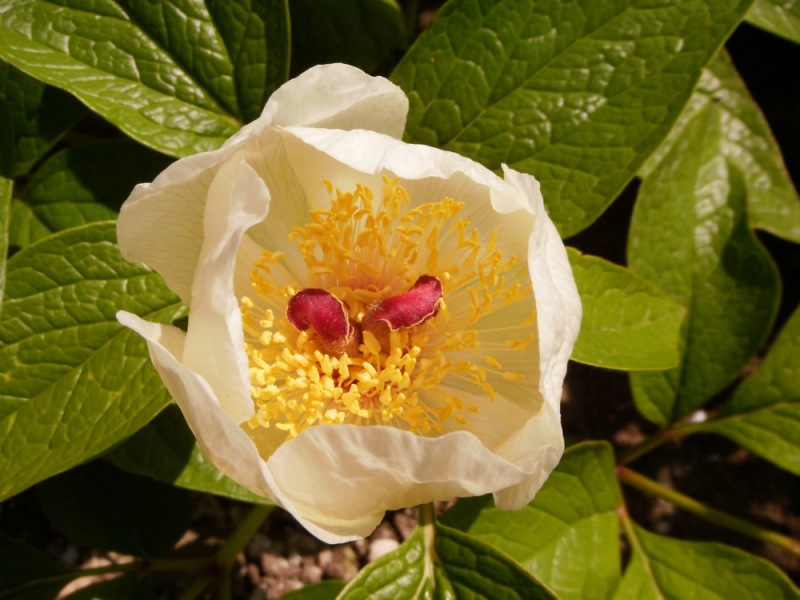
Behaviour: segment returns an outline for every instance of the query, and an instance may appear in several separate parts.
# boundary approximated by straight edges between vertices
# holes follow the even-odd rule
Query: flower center
[[[411,208],[405,189],[387,180],[382,199],[376,203],[370,188],[359,186],[351,193],[334,192],[330,183],[331,209],[312,211],[309,223],[292,231],[287,238],[297,245],[297,253],[264,251],[251,273],[254,295],[241,298],[246,350],[250,363],[251,391],[256,407],[250,427],[275,427],[293,435],[314,424],[390,425],[422,435],[434,435],[466,424],[465,413],[479,411],[475,403],[463,401],[453,390],[469,388],[482,397],[495,398],[492,381],[521,381],[523,375],[505,370],[488,347],[481,347],[480,320],[505,307],[524,302],[525,318],[508,329],[531,330],[535,319],[530,285],[521,285],[519,280],[528,281],[527,271],[515,256],[505,259],[496,247],[497,231],[483,238],[460,214],[464,205],[449,198]],[[503,339],[502,348],[520,352],[535,338],[533,332],[520,339]]]

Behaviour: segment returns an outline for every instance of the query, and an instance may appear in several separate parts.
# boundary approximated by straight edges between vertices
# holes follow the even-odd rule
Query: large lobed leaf
[[[677,368],[660,373],[631,373],[631,381],[637,407],[647,419],[659,424],[671,422],[696,409],[734,380],[741,369],[766,339],[774,319],[780,294],[780,283],[775,265],[748,226],[745,199],[746,187],[738,168],[718,152],[715,140],[724,135],[721,125],[720,109],[713,103],[699,112],[685,127],[680,138],[642,185],[632,219],[628,248],[628,263],[632,269],[660,286],[669,295],[689,309],[683,331],[682,361]]]
[[[452,0],[441,9],[430,29],[422,35],[394,71],[393,78],[408,94],[411,102],[407,133],[409,140],[449,149],[471,157],[495,170],[504,162],[517,170],[532,173],[540,180],[548,209],[563,236],[574,234],[592,223],[635,175],[640,165],[664,138],[689,97],[701,71],[747,11],[751,0],[617,0],[613,2],[544,0]]]
[[[68,230],[25,248],[9,259],[5,300],[0,321],[0,499],[6,498],[39,481],[85,461],[126,438],[150,421],[170,400],[149,360],[146,346],[140,338],[117,323],[114,314],[122,308],[154,320],[171,321],[185,310],[156,273],[123,260],[116,248],[114,223],[99,223]]]
[[[640,174],[646,179],[682,136],[687,125],[710,104],[716,107],[715,117],[719,120],[719,134],[696,141],[722,156],[742,172],[746,186],[748,217],[751,226],[762,229],[788,240],[800,243],[800,199],[783,162],[780,149],[770,130],[769,125],[738,74],[727,53],[723,50],[703,71],[697,88],[669,135],[642,167]]]
[[[254,2],[247,0],[67,0],[58,4],[41,0],[0,0],[0,57],[42,81],[71,92],[92,109],[142,143],[176,157],[216,148],[245,122],[257,116],[270,92],[286,78],[288,71],[288,16],[285,0]]]

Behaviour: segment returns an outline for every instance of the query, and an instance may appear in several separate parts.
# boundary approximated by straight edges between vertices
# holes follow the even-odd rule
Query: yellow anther
[[[521,301],[530,305],[528,322],[513,325],[518,336],[499,346],[509,351],[523,350],[536,339],[534,327],[536,319],[527,273],[516,256],[504,257],[498,247],[498,232],[490,231],[483,235],[461,215],[463,204],[448,197],[409,209],[410,200],[405,190],[394,181],[386,180],[382,198],[375,198],[370,188],[359,185],[347,194],[324,182],[331,197],[331,208],[311,211],[308,224],[294,229],[286,240],[296,244],[307,270],[302,282],[295,280],[297,264],[289,265],[283,252],[265,251],[250,273],[254,295],[240,298],[255,413],[247,422],[249,427],[274,427],[294,437],[309,426],[324,424],[392,425],[422,435],[437,435],[445,430],[443,422],[465,426],[465,413],[475,414],[479,409],[438,391],[441,385],[472,386],[474,393],[495,400],[492,383],[499,378],[519,382],[524,375],[505,370],[501,361],[481,350],[480,321],[485,316]],[[358,348],[349,348],[346,353],[332,353],[311,331],[297,332],[283,315],[289,299],[306,288],[322,288],[342,301],[359,336]],[[383,339],[360,325],[370,305],[405,292],[424,274],[432,275],[442,283],[444,298],[435,317],[409,329],[391,330]],[[480,366],[481,358],[491,369]]]

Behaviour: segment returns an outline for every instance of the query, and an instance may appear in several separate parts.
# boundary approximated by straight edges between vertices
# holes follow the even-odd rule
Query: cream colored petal
[[[329,533],[325,541],[341,541],[370,534],[379,523],[385,511],[456,497],[479,495],[510,487],[524,481],[528,474],[509,462],[491,453],[469,432],[456,432],[437,438],[423,438],[393,428],[334,425],[309,428],[279,448],[268,462],[270,471],[290,505],[287,510]]]
[[[280,87],[268,100],[261,118],[266,119],[274,126],[293,126],[320,127],[345,130],[362,129],[380,132],[399,139],[404,131],[408,107],[408,100],[400,88],[383,77],[373,77],[354,67],[342,64],[330,64],[313,67]]]
[[[239,426],[223,411],[217,398],[208,382],[181,362],[180,353],[184,345],[183,332],[174,327],[148,322],[127,312],[119,312],[116,317],[124,325],[145,338],[155,367],[173,398],[180,408],[205,454],[222,472],[255,493],[276,501],[276,496],[272,491],[270,485],[271,478],[253,443]]]
[[[514,462],[522,470],[529,474],[520,482],[494,493],[495,504],[498,508],[506,510],[517,510],[530,502],[558,463],[563,453],[564,445],[560,422],[560,414],[551,404],[545,404],[540,412],[529,419],[525,426],[508,439],[496,452]]]
[[[153,183],[137,185],[121,208],[117,224],[117,238],[122,255],[126,260],[144,263],[162,275],[170,289],[178,295],[185,304],[190,303],[192,279],[202,241],[202,225],[207,189],[224,155],[218,153],[204,153],[173,163]]]
[[[468,182],[500,190],[506,189],[505,183],[493,173],[475,162],[456,154],[427,146],[408,144],[373,131],[345,131],[315,128],[289,127],[283,130],[287,156],[295,171],[306,175],[303,179],[316,189],[317,182],[327,178],[337,187],[344,190],[352,189],[355,182],[365,183],[381,189],[383,175],[395,176],[403,180],[414,180],[430,178],[447,180],[461,175],[462,186]],[[364,181],[365,176],[374,176],[371,181]]]
[[[209,189],[204,221],[203,242],[193,283],[188,332],[183,361],[189,369],[202,374],[204,378],[211,386],[227,414],[237,423],[245,422],[254,413],[254,404],[250,395],[248,362],[244,349],[244,340],[240,307],[234,292],[234,277],[237,253],[246,231],[264,218],[269,207],[270,195],[263,181],[245,161],[241,153],[230,158],[219,170]]]
[[[546,213],[537,182],[532,176],[523,174],[504,166],[505,179],[534,202],[536,220],[530,242],[528,261],[535,292],[539,338],[541,381],[541,390],[547,402],[555,406],[559,406],[564,376],[580,327],[582,308],[574,278],[564,245],[553,223]]]

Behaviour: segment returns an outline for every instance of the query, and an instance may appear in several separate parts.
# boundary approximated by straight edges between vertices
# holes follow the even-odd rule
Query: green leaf
[[[365,600],[375,598],[490,598],[552,600],[555,596],[523,568],[498,550],[464,533],[439,524],[423,524],[396,550],[367,565],[344,589],[337,598],[344,600]]]
[[[260,115],[268,98],[275,89],[287,80],[289,71],[290,45],[290,32],[287,0],[210,0],[204,3],[223,42],[232,65],[234,84],[241,117],[247,122],[254,120]],[[195,7],[203,7],[203,2],[194,2]]]
[[[784,573],[767,561],[721,544],[690,542],[673,539],[650,533],[632,524],[626,531],[634,553],[614,600],[660,600],[664,598],[714,598],[723,599],[744,598],[756,600],[798,599],[800,594]]]
[[[191,506],[189,492],[148,478],[124,472],[102,461],[94,461],[48,479],[37,486],[40,503],[45,514],[53,524],[75,542],[94,548],[139,556],[160,556],[169,551],[188,527]]]
[[[4,292],[6,280],[6,266],[9,247],[12,196],[13,188],[13,180],[0,174],[0,316],[2,313],[2,305],[4,297]],[[2,128],[2,117],[0,117],[0,131]],[[2,140],[0,140],[0,149],[2,146]]]
[[[750,6],[750,0],[695,0],[669,1],[621,0],[614,2],[543,0],[452,0],[441,9],[430,29],[419,38],[392,75],[409,95],[411,108],[406,133],[410,140],[449,149],[475,159],[494,170],[504,162],[515,169],[533,174],[540,180],[547,208],[563,236],[573,235],[592,223],[633,177],[644,160],[665,137],[691,93],[702,70]]]
[[[676,366],[679,361],[679,340],[681,324],[686,311],[683,307],[668,297],[654,285],[627,269],[597,257],[584,255],[570,247],[568,254],[583,305],[583,320],[572,358],[576,361],[607,368],[628,370],[665,369]]]
[[[341,600],[369,600],[373,598],[413,598],[422,597],[422,591],[432,587],[431,575],[433,558],[429,541],[425,539],[425,530],[419,525],[414,532],[400,547],[370,563],[344,588],[337,598]]]
[[[726,436],[766,459],[800,476],[800,352],[800,308],[798,308],[784,327],[756,372],[745,380],[737,389],[731,399],[714,419],[693,426],[700,431],[714,432]]]
[[[737,167],[743,173],[747,190],[747,203],[750,225],[791,241],[800,242],[800,199],[784,164],[780,149],[770,130],[768,123],[742,81],[726,52],[722,51],[703,72],[695,92],[667,138],[639,171],[646,178],[681,137],[686,127],[699,113],[712,104],[717,107],[721,134],[701,141]]]
[[[96,456],[140,429],[168,403],[169,397],[151,365],[144,341],[117,323],[115,313],[123,308],[152,320],[170,322],[185,310],[156,273],[122,259],[116,245],[114,223],[98,223],[62,232],[20,251],[9,260],[5,301],[0,322],[0,499],[6,498],[35,483]]]
[[[129,439],[106,454],[104,458],[121,469],[189,489],[211,493],[253,503],[270,503],[265,498],[255,495],[226,477],[205,457],[176,405],[170,405],[148,424]]]
[[[438,524],[435,528],[435,550],[438,563],[438,577],[447,581],[456,598],[509,598],[553,600],[556,596],[519,565],[495,548],[459,531]]]
[[[21,175],[27,173],[31,168],[55,143],[61,136],[75,125],[86,113],[85,107],[68,94],[42,83],[0,60],[0,112],[6,112],[14,147],[13,160],[13,175]]]
[[[292,23],[292,73],[296,75],[317,64],[339,62],[353,65],[372,73],[389,62],[394,54],[400,53],[408,46],[401,8],[395,0],[289,0]]]
[[[181,0],[72,0],[56,3],[40,0],[0,0],[0,56],[42,81],[66,90],[140,142],[175,157],[217,148],[247,120],[256,115],[268,93],[286,78],[288,59],[288,19],[285,1],[273,0],[268,2]]]
[[[620,492],[614,472],[613,451],[607,443],[583,443],[568,448],[559,464],[531,504],[519,511],[502,511],[494,507],[490,497],[462,499],[443,517],[443,523],[455,527],[504,552],[536,576],[563,600],[601,599],[611,597],[620,578],[620,559],[618,543]]]
[[[156,596],[153,591],[148,578],[140,574],[129,574],[109,580],[103,581],[90,585],[64,597],[67,600],[156,600]]]
[[[346,582],[339,580],[326,580],[316,584],[306,586],[300,589],[289,592],[280,597],[284,600],[334,600],[346,585]]]
[[[122,203],[137,183],[154,179],[172,160],[131,141],[119,141],[84,145],[61,151],[48,159],[36,173],[25,188],[22,198],[15,202],[12,210],[11,245],[20,249],[54,232],[94,222],[115,219]]]
[[[746,20],[750,23],[768,31],[800,44],[800,6],[795,0],[756,0],[746,16]]]
[[[69,579],[68,570],[54,562],[38,551],[0,532],[0,599],[6,600],[40,600],[44,598],[55,598],[60,590]]]
[[[637,407],[647,419],[662,425],[675,420],[697,408],[732,382],[768,335],[774,319],[780,294],[780,282],[775,266],[748,226],[745,204],[745,184],[737,168],[717,152],[713,141],[722,135],[720,109],[710,103],[687,124],[681,137],[652,174],[642,184],[632,219],[628,248],[629,267],[661,287],[668,295],[689,309],[683,329],[682,362],[677,368],[659,373],[631,373],[631,382]]]

